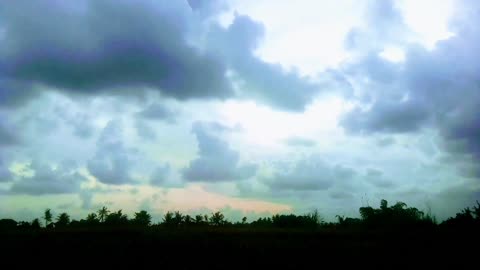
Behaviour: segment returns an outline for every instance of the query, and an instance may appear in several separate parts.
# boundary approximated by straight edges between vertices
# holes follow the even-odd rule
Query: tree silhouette
[[[133,222],[135,225],[142,226],[149,226],[151,223],[151,216],[147,211],[143,210],[141,210],[141,211],[134,214],[134,217]]]
[[[368,206],[359,208],[360,218],[353,218],[336,215],[337,223],[327,223],[323,221],[317,210],[303,215],[287,214],[276,214],[271,217],[262,217],[250,223],[247,222],[247,216],[233,223],[226,220],[224,214],[219,211],[206,215],[197,214],[194,218],[187,214],[185,215],[178,211],[165,213],[161,225],[170,228],[182,227],[203,226],[221,227],[228,226],[240,228],[275,228],[315,229],[322,226],[326,228],[373,229],[381,229],[388,228],[401,229],[430,228],[437,225],[436,219],[430,213],[426,214],[414,207],[409,207],[405,202],[397,202],[390,206],[386,200],[381,200],[378,208]],[[135,226],[142,228],[150,226],[152,218],[150,214],[144,210],[134,213],[134,217],[131,221],[121,210],[111,213],[105,206],[95,213],[88,214],[86,219],[76,220],[70,220],[70,216],[66,213],[60,213],[53,223],[51,209],[46,209],[43,216],[46,228],[59,228],[66,229],[70,228],[83,229],[92,228],[102,223],[111,228],[131,228]],[[441,223],[440,226],[454,226],[454,229],[463,228],[473,229],[480,224],[480,203],[477,201],[475,206],[465,208],[454,216]],[[10,219],[0,219],[0,229],[7,230],[37,229],[41,226],[39,219],[35,219],[31,222],[17,221]]]
[[[221,212],[217,211],[218,212],[213,213],[210,218],[209,220],[211,225],[215,226],[219,226],[224,225],[226,221],[225,222],[224,216]]]
[[[445,225],[453,226],[458,227],[469,227],[474,225],[476,220],[475,219],[474,215],[475,215],[476,210],[472,211],[469,207],[465,208],[461,211],[462,212],[457,213],[455,217],[451,217],[444,222]]]
[[[128,221],[128,217],[122,213],[122,210],[118,210],[117,212],[113,212],[107,215],[107,216],[105,219],[104,223],[110,226],[118,227],[127,225],[129,220]]]
[[[243,217],[242,220],[242,225],[245,225],[247,222],[247,217]]]
[[[99,221],[98,217],[96,213],[92,213],[88,214],[86,218],[85,223],[92,226],[99,224],[100,220]]]
[[[380,207],[379,209],[375,209],[369,206],[365,207],[360,207],[359,211],[364,224],[371,227],[399,227],[403,226],[426,225],[431,225],[435,223],[435,219],[430,216],[425,216],[424,212],[421,211],[416,208],[412,207],[408,207],[406,203],[402,202],[398,202],[389,208],[387,200],[381,200]]]
[[[480,221],[480,204],[477,200],[476,203],[478,205],[474,206],[473,205],[473,210],[472,212],[474,216],[477,221]]]
[[[31,225],[32,229],[40,229],[41,225],[40,224],[40,220],[37,218],[36,218],[32,220]]]
[[[163,224],[168,227],[172,227],[175,226],[174,218],[174,214],[172,212],[168,211],[164,215],[162,221]]]
[[[198,214],[198,215],[195,216],[195,223],[196,225],[200,225],[204,224],[203,215]]]
[[[70,223],[70,216],[66,213],[61,213],[57,218],[57,222],[55,223],[56,227],[63,228],[67,227]]]
[[[184,216],[184,222],[185,226],[189,226],[193,224],[194,223],[194,219],[189,215],[188,214]]]
[[[103,206],[102,208],[98,210],[98,215],[100,222],[104,223],[106,219],[110,212],[107,208],[108,207]]]
[[[179,226],[183,223],[184,219],[183,213],[182,215],[179,211],[175,211],[173,218],[173,221],[175,226]]]
[[[11,219],[0,219],[0,230],[12,230],[16,228],[17,226],[17,222],[15,220]]]
[[[45,227],[47,228],[51,224],[53,216],[51,210],[51,208],[50,210],[49,208],[45,210],[44,213]]]

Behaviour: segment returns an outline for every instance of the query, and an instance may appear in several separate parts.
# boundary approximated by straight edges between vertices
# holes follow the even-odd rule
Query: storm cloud
[[[160,2],[146,1],[79,1],[68,3],[61,3],[53,0],[40,3],[32,3],[28,1],[16,1],[0,9],[1,23],[4,29],[4,41],[0,47],[0,71],[10,83],[0,88],[1,96],[11,101],[20,100],[22,95],[29,95],[30,90],[15,89],[8,85],[36,83],[77,94],[95,94],[106,91],[115,91],[115,88],[134,88],[137,93],[143,87],[156,89],[165,95],[179,99],[213,97],[224,98],[233,95],[229,84],[225,77],[225,68],[220,60],[189,45],[187,41],[191,25],[199,22],[193,22],[190,6],[184,1],[164,1]]]

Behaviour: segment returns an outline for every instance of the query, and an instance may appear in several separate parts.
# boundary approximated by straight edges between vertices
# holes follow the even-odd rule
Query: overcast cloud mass
[[[480,47],[480,5],[475,1],[448,0],[423,2],[418,6],[411,0],[310,1],[164,0],[37,1],[18,0],[0,3],[0,213],[19,219],[38,217],[44,208],[68,210],[75,217],[104,205],[129,212],[147,208],[156,217],[169,210],[181,210],[186,212],[223,210],[232,217],[270,212],[289,211],[301,213],[316,208],[329,220],[336,214],[357,215],[358,207],[368,204],[377,205],[379,200],[403,201],[425,211],[430,210],[441,220],[480,199],[480,62],[476,60]]]

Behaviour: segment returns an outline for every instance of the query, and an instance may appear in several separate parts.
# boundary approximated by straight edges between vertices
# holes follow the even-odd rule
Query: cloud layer
[[[159,214],[166,207],[191,208],[190,201],[172,195],[198,192],[206,205],[220,205],[213,199],[221,197],[226,206],[240,197],[277,201],[301,209],[319,205],[327,209],[352,209],[364,203],[366,197],[404,200],[418,204],[431,203],[445,213],[465,206],[466,200],[479,198],[480,160],[480,64],[476,61],[480,42],[479,18],[480,6],[472,1],[455,3],[456,11],[448,24],[451,34],[435,41],[433,46],[425,46],[412,28],[402,1],[369,1],[361,4],[362,9],[348,11],[359,20],[343,38],[346,54],[338,63],[308,76],[299,73],[299,67],[269,60],[261,53],[279,47],[272,29],[292,38],[307,36],[307,40],[295,40],[294,44],[321,38],[327,47],[331,35],[327,33],[295,34],[306,29],[273,26],[255,12],[256,2],[250,12],[238,12],[243,6],[235,2],[194,0],[182,1],[83,0],[72,2],[50,0],[39,3],[19,0],[0,7],[0,200],[6,198],[25,208],[29,203],[21,199],[26,195],[44,199],[46,203],[58,203],[61,196],[69,197],[61,206],[85,211],[99,204],[156,208]],[[301,2],[305,9],[332,8],[327,5]],[[122,205],[125,196],[136,195],[131,205]],[[286,59],[300,53],[293,44]],[[310,25],[326,23],[319,18]],[[269,10],[275,15],[275,5]],[[391,50],[399,54],[392,58]]]

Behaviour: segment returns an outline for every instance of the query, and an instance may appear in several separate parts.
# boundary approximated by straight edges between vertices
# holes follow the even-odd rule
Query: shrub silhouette
[[[17,225],[17,222],[15,220],[11,219],[0,219],[0,230],[12,230],[16,229]]]

